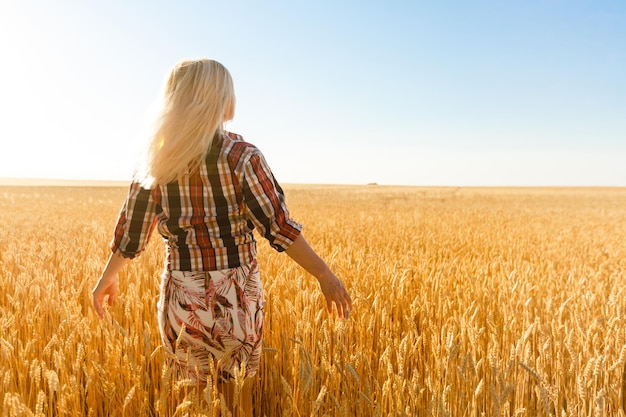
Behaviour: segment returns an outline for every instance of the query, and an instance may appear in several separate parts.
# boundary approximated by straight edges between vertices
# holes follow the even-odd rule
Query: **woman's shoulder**
[[[223,130],[225,131],[222,131],[224,137],[232,141],[239,142],[245,142],[242,135],[232,132]]]
[[[238,154],[251,154],[255,153],[260,152],[258,148],[253,144],[245,140],[242,135],[224,130],[223,134],[224,140],[224,148],[227,149],[229,154],[235,153]]]

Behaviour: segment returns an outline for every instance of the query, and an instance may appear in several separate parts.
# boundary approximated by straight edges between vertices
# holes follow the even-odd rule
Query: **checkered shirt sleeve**
[[[272,247],[279,252],[286,250],[296,239],[301,233],[302,225],[290,218],[283,190],[275,179],[261,151],[255,150],[245,165],[242,189],[248,217],[257,229],[260,235],[267,239]]]
[[[132,182],[129,191],[127,198],[120,211],[114,233],[114,237],[111,243],[111,250],[114,252],[118,251],[123,257],[132,259],[141,253],[145,248],[155,227],[156,223],[157,204],[152,197],[152,192],[148,189],[142,188],[138,182]]]

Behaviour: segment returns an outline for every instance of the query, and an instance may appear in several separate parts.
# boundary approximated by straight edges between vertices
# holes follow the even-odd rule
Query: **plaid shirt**
[[[287,249],[300,234],[302,226],[290,218],[283,191],[275,179],[261,152],[254,146],[243,141],[241,136],[227,132],[216,136],[203,164],[193,173],[182,177],[177,181],[150,189],[143,188],[136,180],[131,183],[128,196],[120,212],[111,246],[112,251],[119,251],[125,258],[133,258],[144,250],[156,225],[166,244],[166,266],[167,270],[200,271],[221,270],[249,264],[256,256],[256,242],[253,235],[254,227],[279,252]]]

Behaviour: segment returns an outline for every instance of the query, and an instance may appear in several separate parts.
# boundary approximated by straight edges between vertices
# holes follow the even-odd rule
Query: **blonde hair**
[[[139,171],[140,180],[144,186],[165,185],[197,169],[202,162],[211,145],[216,133],[222,129],[225,121],[233,118],[235,98],[232,79],[227,69],[217,61],[204,59],[182,61],[174,66],[167,79],[153,129],[149,135],[147,148]]]

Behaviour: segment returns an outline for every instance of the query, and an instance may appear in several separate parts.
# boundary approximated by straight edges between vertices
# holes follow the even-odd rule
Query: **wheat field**
[[[255,416],[626,416],[626,188],[435,188],[364,186],[288,186],[284,188],[293,217],[304,224],[305,237],[343,280],[354,300],[354,311],[347,322],[328,315],[314,278],[260,241],[260,263],[266,294],[265,350],[254,386]],[[202,392],[171,376],[156,324],[158,282],[163,260],[162,242],[156,234],[147,250],[120,275],[120,295],[103,320],[98,320],[91,306],[90,292],[104,265],[115,220],[127,189],[120,187],[62,187],[0,186],[0,416],[218,416],[227,413],[211,384]]]

